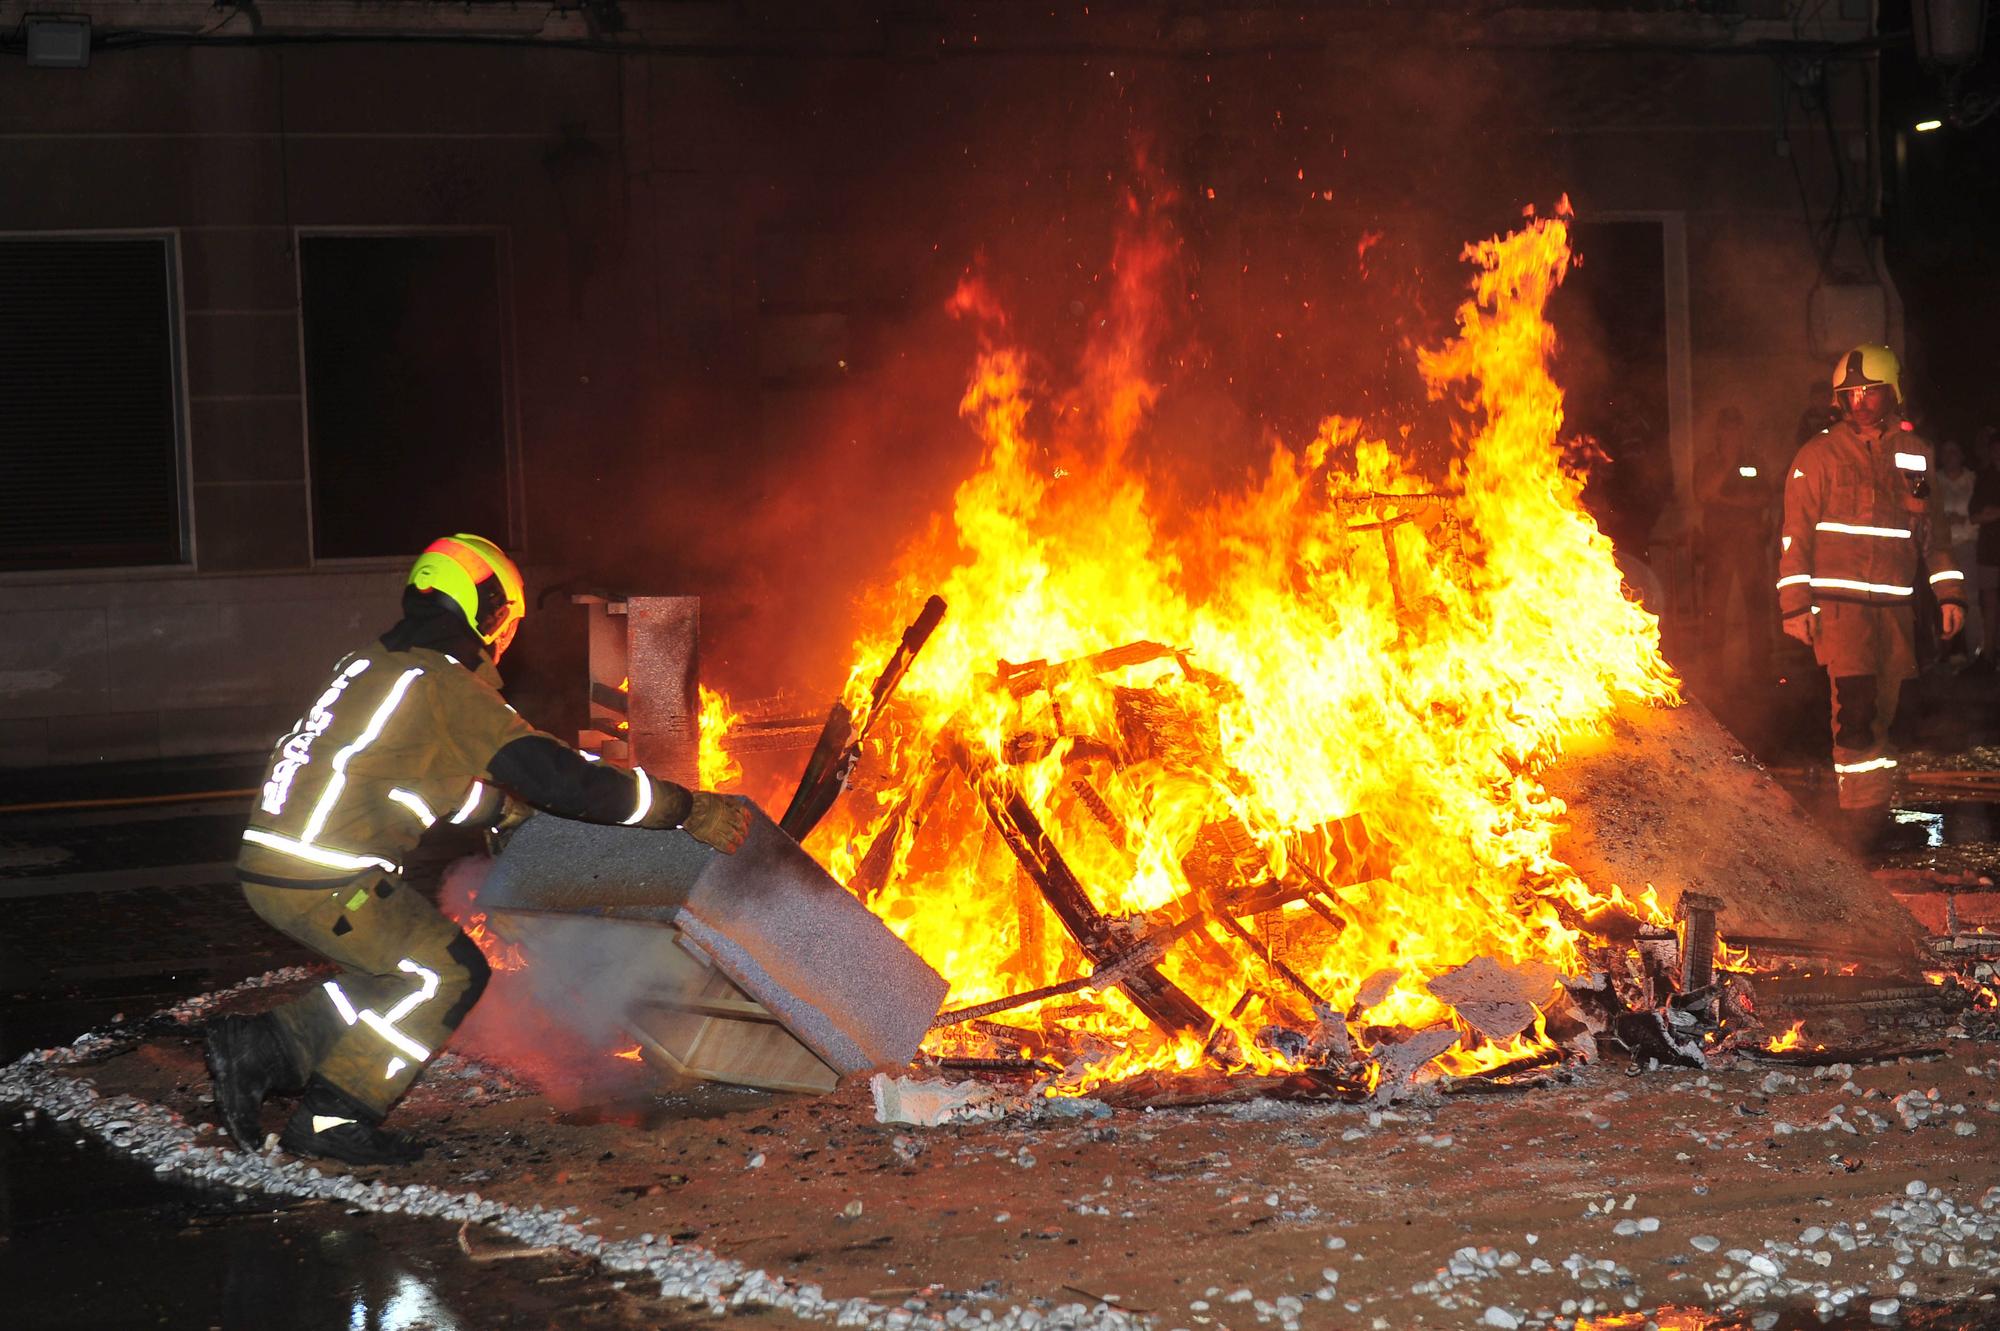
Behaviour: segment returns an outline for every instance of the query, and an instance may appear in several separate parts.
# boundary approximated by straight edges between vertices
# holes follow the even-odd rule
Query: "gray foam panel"
[[[752,829],[744,846],[732,855],[722,855],[682,832],[598,826],[540,815],[517,829],[481,889],[479,903],[483,908],[543,910],[671,922],[704,949],[719,970],[773,1013],[792,1033],[843,1075],[910,1062],[948,990],[946,982],[752,804]]]

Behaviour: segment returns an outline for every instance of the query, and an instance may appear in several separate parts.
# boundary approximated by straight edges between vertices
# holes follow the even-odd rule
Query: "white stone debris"
[[[97,1136],[149,1165],[160,1176],[277,1196],[325,1199],[359,1210],[481,1224],[528,1247],[558,1247],[595,1261],[609,1273],[643,1273],[657,1284],[661,1297],[696,1304],[716,1314],[767,1307],[806,1320],[872,1331],[938,1331],[975,1322],[962,1306],[945,1315],[886,1306],[862,1298],[830,1299],[817,1284],[800,1284],[694,1246],[661,1241],[656,1235],[615,1242],[587,1232],[596,1217],[577,1219],[577,1208],[520,1207],[428,1185],[364,1182],[274,1154],[255,1154],[210,1143],[177,1112],[127,1095],[104,1099],[89,1079],[55,1070],[110,1055],[136,1043],[136,1034],[115,1029],[87,1033],[68,1046],[31,1052],[0,1070],[0,1103],[16,1103]],[[1149,1319],[1108,1305],[1073,1302],[1047,1308],[981,1309],[975,1321],[982,1331],[1147,1331]],[[146,1019],[145,1028],[199,1025],[204,1015],[240,993],[304,980],[311,972],[294,966],[252,978],[232,987],[189,999]]]
[[[870,1082],[877,1122],[932,1127],[950,1124],[994,1121],[1006,1116],[1010,1108],[1006,1097],[991,1086],[969,1080],[951,1084],[940,1080],[888,1076],[877,1072]]]

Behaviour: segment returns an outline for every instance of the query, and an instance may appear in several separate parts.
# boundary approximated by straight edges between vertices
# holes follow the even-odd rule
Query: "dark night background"
[[[1921,68],[1910,40],[1910,0],[1883,0],[1878,23],[1885,40],[1881,63],[1885,248],[1905,306],[1908,335],[1906,374],[1912,402],[1938,437],[1965,439],[1982,426],[2000,424],[2000,374],[1996,374],[1996,342],[2000,342],[2000,115],[1990,114],[2000,103],[2000,63],[1994,56],[1995,25],[1989,5],[1985,58],[1964,77],[1960,94],[1961,121],[1924,134],[1910,128],[1926,118],[1944,118],[1949,110],[1939,79]],[[1983,106],[1989,114],[1982,122],[1970,123]],[[1901,164],[1895,155],[1899,140],[1903,148]]]

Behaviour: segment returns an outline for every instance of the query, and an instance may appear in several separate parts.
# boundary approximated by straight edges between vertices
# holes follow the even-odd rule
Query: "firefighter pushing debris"
[[[403,596],[403,618],[382,637],[341,660],[319,697],[276,747],[244,835],[237,869],[250,907],[269,924],[344,968],[340,974],[283,1008],[255,1017],[225,1017],[210,1026],[206,1053],[216,1101],[227,1128],[249,1150],[263,1140],[258,1113],[267,1094],[304,1089],[303,1099],[279,1138],[286,1149],[361,1164],[414,1161],[422,1148],[379,1124],[471,1010],[490,974],[477,945],[402,878],[409,854],[435,825],[488,827],[524,815],[523,803],[569,819],[656,829],[679,829],[723,853],[736,851],[748,833],[748,815],[735,801],[599,763],[525,722],[501,697],[497,665],[524,616],[523,580],[509,557],[485,538],[462,534],[434,541],[414,563]]]
[[[1940,604],[1942,637],[1954,637],[1964,621],[1964,574],[1954,564],[1947,528],[1935,511],[1931,480],[1932,448],[1903,420],[1899,361],[1886,345],[1862,345],[1848,352],[1833,369],[1833,395],[1841,417],[1799,449],[1786,481],[1777,588],[1784,631],[1812,648],[1831,682],[1833,759],[1839,805],[1851,839],[1864,849],[1877,845],[1886,831],[1896,763],[1886,744],[1903,682],[1915,674],[1912,608],[1917,574],[1927,576]]]

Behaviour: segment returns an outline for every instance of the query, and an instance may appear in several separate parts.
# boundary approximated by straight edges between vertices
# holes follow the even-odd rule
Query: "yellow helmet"
[[[421,554],[408,574],[407,585],[421,591],[436,591],[450,598],[464,614],[468,624],[491,649],[496,662],[509,645],[525,611],[524,584],[518,568],[494,542],[476,535],[461,533],[433,541]]]
[[[1887,386],[1895,393],[1898,403],[1902,402],[1900,387],[1900,363],[1894,352],[1887,346],[1878,344],[1863,344],[1852,349],[1835,364],[1832,379],[1835,405],[1844,404],[1846,394],[1859,392],[1875,386]]]

